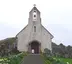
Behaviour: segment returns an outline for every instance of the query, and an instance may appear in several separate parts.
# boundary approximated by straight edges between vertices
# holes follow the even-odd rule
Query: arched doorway
[[[39,54],[40,52],[40,43],[37,41],[32,41],[30,44],[31,52],[33,48],[34,51],[34,54]]]

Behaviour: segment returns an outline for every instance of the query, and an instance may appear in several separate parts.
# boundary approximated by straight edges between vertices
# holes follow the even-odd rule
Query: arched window
[[[34,32],[36,32],[36,26],[34,26]]]

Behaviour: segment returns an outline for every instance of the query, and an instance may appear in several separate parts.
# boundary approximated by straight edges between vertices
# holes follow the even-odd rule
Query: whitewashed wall
[[[41,42],[41,47],[42,53],[46,47],[47,48],[51,50],[52,50],[52,49],[51,45],[52,47],[51,40],[53,37],[41,24],[40,12],[39,11],[36,7],[32,7],[34,8],[29,12],[29,18],[28,25],[19,33],[18,33],[16,37],[18,38],[18,40],[17,47],[19,51],[28,51],[28,44],[32,41],[37,40],[40,44]],[[33,19],[33,15],[34,9],[37,13],[37,18],[35,22]],[[36,32],[34,32],[34,26],[36,26]]]
[[[31,41],[36,40],[41,43],[41,47],[42,53],[46,47],[47,48],[51,50],[52,50],[52,49],[51,45],[52,47],[51,42],[51,36],[45,29],[42,25],[40,25],[37,30],[36,33],[34,33],[33,28],[32,26],[28,26],[22,31],[17,35],[18,39],[17,47],[19,51],[27,51],[28,49],[28,45]],[[32,29],[32,30],[31,31],[31,29]]]

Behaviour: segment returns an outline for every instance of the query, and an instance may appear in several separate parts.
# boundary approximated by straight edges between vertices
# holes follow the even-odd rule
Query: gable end
[[[28,25],[26,25],[16,36],[20,34]]]
[[[42,25],[43,28],[51,35],[51,39],[55,37],[54,36]]]

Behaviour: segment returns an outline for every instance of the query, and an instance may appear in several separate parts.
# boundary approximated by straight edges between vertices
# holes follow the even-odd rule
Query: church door
[[[39,43],[35,41],[34,40],[31,44],[31,50],[34,50],[34,53],[37,54],[39,53]]]

